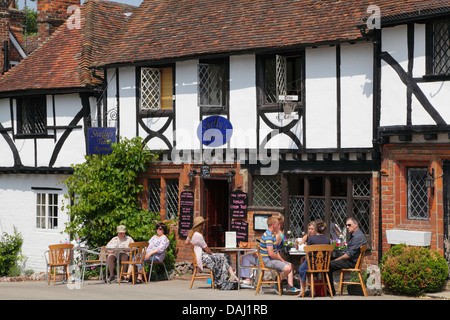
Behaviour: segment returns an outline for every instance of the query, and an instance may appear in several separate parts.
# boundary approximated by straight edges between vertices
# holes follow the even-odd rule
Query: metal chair
[[[325,293],[327,284],[332,299],[333,295],[330,280],[328,275],[331,258],[331,254],[334,248],[334,245],[309,245],[304,247],[306,253],[306,257],[308,266],[307,275],[310,274],[310,281],[308,284],[308,275],[306,281],[306,285],[311,287],[311,297],[314,298],[314,288],[316,284],[324,286],[323,287]],[[315,282],[313,276],[321,274],[321,281]],[[303,287],[302,293],[302,297],[304,297],[305,289]]]
[[[103,267],[104,265],[106,271],[106,275],[105,282],[108,277],[107,257],[107,253],[106,248],[104,245],[103,247],[97,248],[93,250],[84,250],[83,255],[82,269],[82,274],[81,281],[83,286],[84,282],[84,277],[86,268],[91,268],[100,267],[100,271],[99,280],[103,280]],[[98,259],[86,259],[86,255],[88,255],[89,254],[98,255]]]
[[[259,271],[260,271],[257,285],[255,293],[256,296],[259,292],[262,284],[277,284],[278,286],[278,293],[281,297],[282,293],[282,290],[280,272],[278,269],[271,268],[267,268],[265,265],[260,252],[260,245],[256,244],[257,251],[259,264]],[[276,274],[276,280],[265,280],[264,278],[264,274],[266,271],[273,272]]]
[[[69,266],[71,262],[73,244],[57,244],[53,245],[49,245],[49,250],[45,252],[44,256],[45,256],[47,264],[47,274],[48,286],[50,283],[51,277],[53,277],[53,283],[55,286],[56,279],[56,275],[62,275],[67,277],[69,284],[70,282],[70,277]],[[61,267],[66,271],[63,273],[56,273],[56,267]]]
[[[123,275],[127,275],[132,276],[132,280],[133,286],[135,283],[135,266],[139,265],[143,266],[147,247],[148,247],[148,242],[137,242],[129,244],[130,252],[130,256],[129,261],[121,261],[121,269],[118,281],[119,286],[120,284],[120,280]],[[124,272],[124,266],[131,266],[131,273],[127,272]],[[143,274],[146,284],[148,284],[147,279],[146,273],[144,271]]]
[[[165,270],[166,276],[167,276],[167,280],[171,280],[169,279],[169,275],[165,264],[164,261],[158,261],[152,260],[146,263],[150,264],[150,269],[148,279],[149,283],[151,280],[152,270],[154,263],[155,265],[160,264],[160,265],[162,264]],[[145,272],[144,270],[143,272]]]
[[[360,247],[360,254],[354,268],[341,269],[340,279],[339,290],[339,295],[342,295],[343,287],[344,284],[358,284],[361,286],[364,296],[367,296],[367,292],[366,287],[363,280],[362,273],[362,265],[367,247],[366,245]],[[359,278],[359,282],[345,281],[344,280],[344,276],[345,272],[357,272]]]
[[[208,274],[198,273],[198,266],[197,259],[193,245],[191,245],[191,251],[193,258],[193,267],[194,269],[193,274],[191,279],[190,288],[188,289],[192,289],[193,284],[196,279],[206,279],[210,278],[211,280],[211,288],[214,289],[214,279],[213,272],[210,268],[209,271],[209,276]],[[203,264],[203,268],[206,268],[205,264],[204,266]]]

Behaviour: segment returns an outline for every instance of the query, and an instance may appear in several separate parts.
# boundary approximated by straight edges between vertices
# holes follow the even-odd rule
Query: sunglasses
[[[346,224],[347,227],[351,227],[353,225],[351,224]]]

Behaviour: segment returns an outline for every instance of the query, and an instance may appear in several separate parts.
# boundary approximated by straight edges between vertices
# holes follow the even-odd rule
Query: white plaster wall
[[[107,88],[106,92],[107,100],[107,127],[117,127],[118,122],[117,121],[118,117],[117,110],[117,101],[116,97],[117,93],[116,76],[116,69],[107,69]],[[110,116],[115,115],[112,117]]]
[[[372,143],[373,95],[373,47],[371,43],[363,43],[365,44],[345,45],[341,46],[341,148],[364,147],[372,147]]]
[[[381,61],[382,74],[381,79],[381,115],[380,126],[399,125],[406,125],[406,97],[407,95],[406,88],[393,68],[383,61]],[[382,32],[382,51],[388,51],[396,60],[404,70],[407,70],[408,60],[407,37],[407,28],[405,25],[402,25],[390,28],[384,28]]]
[[[156,118],[153,117],[149,118],[145,118],[141,120],[146,124],[148,128],[154,131],[158,131],[169,121],[169,117],[160,117]],[[148,141],[147,146],[152,150],[168,150],[169,148],[163,140],[157,137],[153,137],[152,139]],[[168,139],[171,144],[173,144],[173,121],[162,134]],[[146,138],[148,134],[139,124],[139,137]]]
[[[233,133],[229,145],[231,149],[253,149],[257,148],[257,140],[256,133],[257,121],[256,82],[256,68],[255,55],[239,55],[230,57],[230,99],[229,103],[230,121],[233,127]]]
[[[197,128],[200,122],[199,117],[199,110],[197,98],[197,70],[198,60],[189,60],[176,63],[176,79],[175,83],[176,101],[176,115],[175,113],[176,129],[175,135],[176,143],[176,148],[180,150],[182,149],[187,150],[193,149],[198,150],[200,149],[200,142],[197,136]]]
[[[425,24],[414,24],[414,50],[413,73],[413,77],[421,77],[425,75],[426,69],[426,28]]]
[[[336,77],[336,47],[322,47],[324,48],[307,49],[305,52],[306,60],[305,64],[306,88],[306,97],[305,101],[306,111],[306,148],[310,149],[319,148],[337,148],[337,105],[336,94],[337,90]]]
[[[0,161],[0,166],[14,166],[13,155],[9,146],[1,134],[0,136],[0,148],[1,152]],[[9,128],[12,126],[10,110],[10,99],[0,99],[0,121],[1,125],[5,128]],[[11,131],[7,134],[11,137]]]
[[[48,249],[48,245],[59,243],[68,237],[67,234],[61,234],[65,228],[64,223],[68,222],[69,218],[67,214],[61,210],[63,199],[63,194],[67,192],[66,187],[60,182],[68,176],[60,175],[11,175],[0,175],[0,233],[5,232],[12,235],[15,227],[22,235],[23,240],[22,253],[26,258],[25,265],[25,269],[31,269],[36,272],[44,272],[45,268],[44,251]],[[50,193],[58,193],[59,208],[58,213],[59,221],[57,229],[50,230],[36,229],[36,193],[45,191],[32,190],[32,187],[56,188],[63,189],[60,191],[46,191]]]
[[[119,122],[120,120],[119,133],[120,137],[125,137],[131,139],[136,136],[136,120],[137,122],[136,113],[136,84],[135,67],[125,67],[119,69],[119,95],[120,99],[119,112]]]

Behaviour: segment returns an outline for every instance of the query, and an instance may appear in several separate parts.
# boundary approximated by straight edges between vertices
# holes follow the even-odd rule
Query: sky
[[[27,5],[27,6],[36,10],[37,6],[37,4],[36,0],[35,1],[27,0],[16,0],[16,3],[18,3],[19,9],[23,9],[25,5],[25,1]],[[139,6],[142,2],[144,0],[113,0],[113,2],[123,3],[132,5],[137,6]],[[81,0],[81,5],[84,1],[85,0]]]

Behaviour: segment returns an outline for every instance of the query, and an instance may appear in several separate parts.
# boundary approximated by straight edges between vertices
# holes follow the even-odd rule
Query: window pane
[[[441,20],[434,22],[433,28],[433,51],[434,55],[433,60],[433,73],[437,75],[440,74],[446,74],[450,73],[450,20]]]
[[[42,95],[42,97],[24,98],[17,100],[18,129],[18,133],[27,135],[38,134],[46,134],[46,97]]]
[[[160,179],[149,179],[149,184],[148,182],[149,188],[149,202],[148,206],[150,212],[159,213],[160,213],[160,185]]]
[[[217,64],[199,64],[198,69],[198,79],[199,77],[198,92],[199,106],[224,106],[224,100],[223,98],[225,81],[224,76],[224,69],[223,65]]]
[[[161,102],[161,87],[160,89],[161,78],[159,69],[151,68],[141,68],[141,109],[152,110],[159,110],[161,107],[160,100]]]
[[[178,179],[166,179],[166,219],[172,220],[177,218],[178,211],[178,207],[179,183]]]
[[[279,176],[255,176],[253,183],[254,193],[254,197],[253,201],[255,206],[281,206],[281,181]]]
[[[427,168],[408,168],[408,209],[408,218],[416,220],[428,220],[428,191],[425,184],[425,180],[427,176]]]

